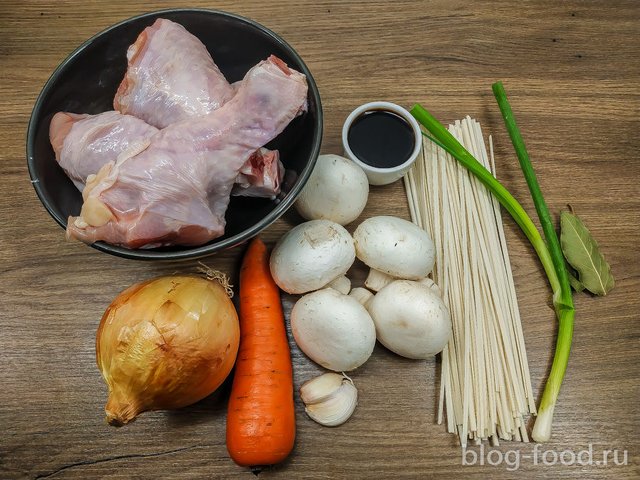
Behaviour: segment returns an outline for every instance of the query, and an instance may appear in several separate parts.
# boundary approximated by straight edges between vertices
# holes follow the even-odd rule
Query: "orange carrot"
[[[227,448],[232,459],[241,466],[257,467],[275,464],[284,460],[292,450],[295,438],[295,420],[292,367],[279,290],[271,276],[269,268],[269,257],[265,244],[257,238],[251,242],[243,259],[240,275],[240,345],[228,408],[226,438]]]

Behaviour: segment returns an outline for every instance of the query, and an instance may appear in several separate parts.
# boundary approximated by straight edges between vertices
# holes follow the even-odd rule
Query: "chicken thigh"
[[[244,163],[239,172],[234,186],[232,191],[232,195],[257,197],[274,197],[280,191],[281,183],[283,179],[284,169],[279,159],[279,154],[278,150],[272,151],[265,148],[260,148],[254,152],[248,160]]]
[[[246,160],[259,148],[277,136],[295,117],[306,109],[307,83],[304,75],[290,68],[276,57],[272,56],[251,69],[244,78],[235,96],[222,107],[205,116],[193,118],[167,127],[154,136],[146,150],[133,156],[120,158],[104,167],[91,189],[85,189],[85,199],[80,216],[68,219],[67,236],[90,243],[100,240],[133,248],[149,248],[167,245],[201,245],[223,234],[225,223],[224,218],[233,184]]]
[[[79,114],[59,112],[51,120],[49,132],[56,159],[79,190],[83,191],[87,178],[97,173],[105,164],[116,161],[120,154],[132,156],[146,148],[152,136],[160,130],[135,117],[114,111],[109,111],[97,115]],[[277,153],[263,148],[252,154],[240,171],[236,182],[238,187],[233,190],[234,195],[274,198],[280,192],[280,184],[284,170]]]
[[[218,108],[232,98],[235,92],[213,61],[206,47],[180,24],[160,18],[142,32],[127,51],[128,66],[127,71],[114,98],[114,109],[126,114],[133,115],[158,128],[163,128],[173,123],[209,113]]]
[[[98,115],[78,114],[62,112],[55,114],[50,123],[50,138],[57,161],[80,191],[84,189],[87,177],[98,172],[102,166],[111,161],[115,161],[122,153],[131,156],[145,149],[149,144],[149,139],[158,132],[158,129],[135,117],[128,115],[123,115],[115,111],[109,111]]]
[[[114,108],[137,116],[126,115],[118,116],[116,112],[107,112],[94,116],[60,112],[53,117],[50,127],[50,138],[59,163],[79,190],[83,190],[86,178],[91,174],[96,174],[103,165],[116,160],[118,155],[129,148],[141,147],[146,139],[157,130],[136,116],[162,128],[173,122],[209,113],[218,108],[235,94],[241,82],[230,86],[216,65],[204,45],[181,25],[166,19],[159,19],[141,33],[127,52],[129,63],[127,72],[114,99]],[[274,198],[279,192],[284,169],[277,153],[264,149],[253,153],[239,173],[234,195]]]

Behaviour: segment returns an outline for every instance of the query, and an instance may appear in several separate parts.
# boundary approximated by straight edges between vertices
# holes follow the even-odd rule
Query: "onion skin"
[[[220,283],[195,276],[165,276],[133,285],[118,295],[104,313],[97,333],[96,346],[97,363],[109,390],[109,397],[105,408],[107,424],[121,426],[132,421],[144,411],[180,408],[194,403],[209,395],[218,388],[229,374],[235,362],[239,343],[239,326],[237,312]]]

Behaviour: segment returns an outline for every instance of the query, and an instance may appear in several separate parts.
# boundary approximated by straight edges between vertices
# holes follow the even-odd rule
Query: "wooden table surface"
[[[460,478],[640,478],[639,327],[640,90],[640,6],[637,1],[556,2],[436,1],[353,2],[301,1],[189,2],[189,6],[216,8],[247,16],[279,32],[304,57],[320,88],[325,115],[323,153],[339,153],[341,124],[351,109],[366,101],[387,100],[408,106],[419,101],[446,123],[468,114],[479,119],[494,136],[499,176],[529,209],[533,208],[489,86],[500,78],[508,91],[549,205],[556,213],[569,202],[587,223],[611,263],[618,285],[605,299],[576,294],[576,326],[571,361],[556,410],[553,440],[535,450],[532,445],[505,442],[500,448],[507,459],[497,466],[498,453],[481,456],[486,464],[464,465],[457,439],[435,423],[438,371],[436,361],[406,361],[377,346],[369,362],[352,375],[360,391],[360,403],[352,419],[341,428],[327,429],[309,421],[296,397],[298,429],[295,450],[284,464],[261,474],[261,478]],[[113,298],[129,284],[160,274],[193,269],[195,262],[152,264],[114,258],[79,243],[67,243],[61,230],[43,209],[30,184],[25,159],[25,131],[35,99],[51,72],[78,44],[106,27],[135,14],[178,5],[165,2],[1,0],[0,13],[0,478],[253,478],[229,459],[224,442],[226,389],[183,411],[147,413],[121,430],[106,426],[102,414],[107,391],[95,364],[95,332],[102,313]],[[506,227],[535,390],[539,396],[549,366],[556,327],[545,277],[524,237],[507,217]],[[409,215],[403,186],[399,183],[373,189],[363,217],[380,214]],[[207,264],[228,272],[236,283],[241,247],[206,259]],[[609,453],[607,465],[560,465],[591,444],[594,463],[603,459],[603,450],[618,450],[619,466]],[[319,370],[293,346],[296,386]],[[270,243],[300,219],[292,211],[263,234]],[[288,310],[295,298],[284,297]],[[362,281],[361,267],[354,275]]]

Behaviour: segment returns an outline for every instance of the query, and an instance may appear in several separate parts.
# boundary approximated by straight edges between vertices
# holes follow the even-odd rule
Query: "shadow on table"
[[[176,410],[166,411],[166,417],[168,425],[177,427],[187,425],[192,425],[211,422],[212,421],[224,421],[226,414],[227,404],[230,393],[233,377],[233,371],[218,389],[210,395],[202,400],[192,405]]]

